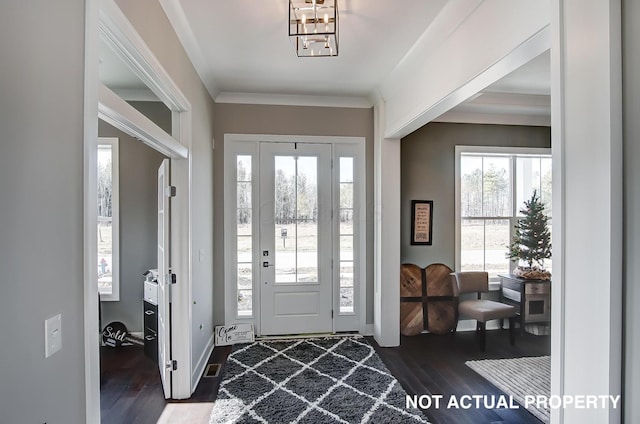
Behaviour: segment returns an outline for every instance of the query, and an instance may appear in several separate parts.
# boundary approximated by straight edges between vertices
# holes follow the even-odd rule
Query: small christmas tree
[[[516,274],[525,278],[546,279],[550,279],[550,274],[543,269],[544,259],[551,259],[551,235],[548,226],[548,218],[544,213],[544,206],[534,189],[533,195],[530,200],[524,202],[524,207],[519,211],[525,216],[519,219],[515,226],[516,232],[511,244],[507,246],[509,250],[507,254],[507,258],[521,261],[527,263],[528,268],[523,268],[519,266]],[[540,266],[534,268],[534,262]]]

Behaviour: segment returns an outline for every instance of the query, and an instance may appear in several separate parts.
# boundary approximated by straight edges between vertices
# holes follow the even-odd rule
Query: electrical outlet
[[[45,321],[45,357],[47,358],[59,351],[62,347],[61,328],[61,313],[50,318]]]

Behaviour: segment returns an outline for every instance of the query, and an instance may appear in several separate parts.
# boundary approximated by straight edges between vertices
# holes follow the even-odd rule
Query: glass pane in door
[[[275,229],[275,284],[292,283],[309,283],[318,281],[318,200],[317,177],[317,157],[275,156],[275,217],[274,221]]]

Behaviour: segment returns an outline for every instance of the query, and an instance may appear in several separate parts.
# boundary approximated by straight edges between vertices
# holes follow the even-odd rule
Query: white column
[[[374,337],[381,346],[389,347],[398,346],[400,341],[400,293],[399,289],[400,253],[400,139],[384,139],[385,108],[383,100],[379,100],[374,108],[374,153],[375,197],[374,258]]]
[[[555,0],[552,5],[552,142],[554,169],[554,257],[552,333],[552,395],[619,395],[621,391],[622,222],[621,81],[620,0]],[[552,411],[552,422],[575,423],[579,422],[620,423],[621,411],[618,403],[618,409],[579,409],[572,407]]]

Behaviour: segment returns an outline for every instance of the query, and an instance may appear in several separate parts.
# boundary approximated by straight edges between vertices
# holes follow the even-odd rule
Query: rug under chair
[[[282,341],[263,341],[235,346],[228,358],[217,398],[212,411],[210,423],[425,423],[426,419],[420,410],[405,408],[406,393],[394,377],[390,373],[371,345],[363,337],[331,337]]]

